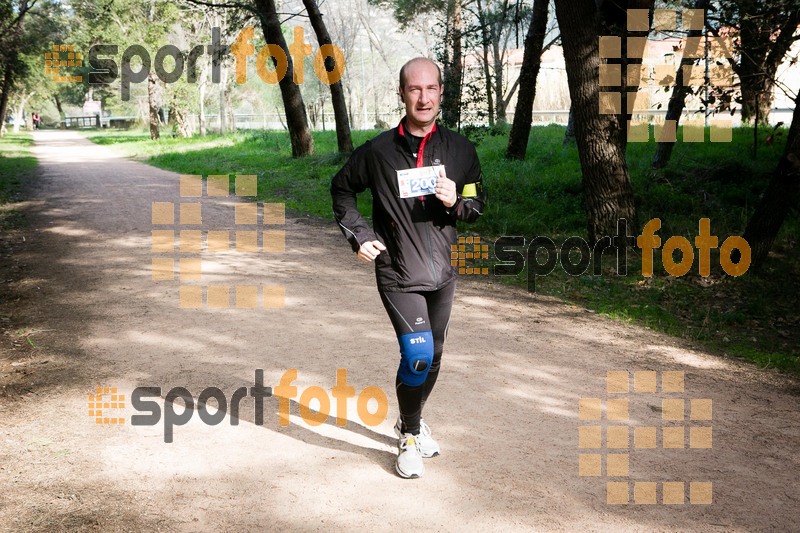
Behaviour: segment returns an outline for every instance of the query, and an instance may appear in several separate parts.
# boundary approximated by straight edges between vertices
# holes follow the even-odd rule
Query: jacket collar
[[[406,133],[405,127],[406,117],[404,116],[400,121],[397,128],[398,132],[400,136],[405,137]],[[429,133],[423,138],[428,139],[433,135],[433,133],[437,132],[438,126],[438,119],[433,125],[433,127]]]

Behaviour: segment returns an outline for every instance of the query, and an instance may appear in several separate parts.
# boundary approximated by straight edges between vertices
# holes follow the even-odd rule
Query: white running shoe
[[[420,433],[417,437],[417,443],[421,454],[423,458],[429,458],[437,456],[440,454],[440,447],[433,437],[430,427],[421,419],[420,426]],[[402,421],[399,416],[394,428],[395,432],[399,438],[402,434]]]
[[[411,434],[403,434],[399,439],[398,443],[399,453],[396,462],[396,470],[401,477],[408,479],[419,478],[424,474],[424,466],[416,436]]]

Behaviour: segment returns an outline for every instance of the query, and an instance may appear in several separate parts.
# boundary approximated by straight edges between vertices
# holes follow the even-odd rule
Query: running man
[[[394,429],[400,439],[396,470],[403,478],[417,478],[424,474],[423,458],[437,456],[441,450],[422,418],[422,411],[437,379],[456,286],[456,271],[451,265],[451,245],[457,242],[456,220],[471,222],[480,217],[485,205],[480,164],[474,146],[464,137],[437,123],[443,89],[441,71],[435,63],[425,58],[414,58],[400,69],[398,92],[407,112],[397,127],[378,136],[355,150],[347,163],[333,178],[331,188],[335,218],[360,261],[374,262],[379,294],[396,333],[400,349],[400,363],[395,380],[400,414]],[[369,188],[373,197],[373,229],[368,225],[357,210],[356,195]]]

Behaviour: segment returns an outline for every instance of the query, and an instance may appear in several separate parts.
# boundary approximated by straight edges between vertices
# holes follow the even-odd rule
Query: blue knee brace
[[[425,381],[431,366],[433,360],[434,350],[434,344],[432,331],[425,331],[399,335],[398,340],[400,345],[401,359],[398,371],[398,376],[401,382],[407,386],[416,387],[422,385]]]

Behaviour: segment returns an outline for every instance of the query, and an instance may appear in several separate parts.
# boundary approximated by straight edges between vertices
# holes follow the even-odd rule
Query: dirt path
[[[178,175],[116,157],[71,132],[37,132],[35,149],[41,171],[27,209],[32,224],[19,258],[29,277],[14,287],[20,297],[13,320],[27,326],[33,346],[22,359],[2,362],[0,378],[8,385],[0,403],[0,530],[274,530],[568,530],[709,531],[796,530],[800,525],[797,476],[800,471],[800,388],[794,380],[690,350],[671,338],[615,322],[557,302],[483,280],[461,278],[440,380],[425,415],[444,449],[442,456],[426,461],[427,473],[421,480],[403,480],[395,475],[392,425],[397,412],[392,394],[397,345],[377,296],[371,268],[357,264],[334,224],[287,218],[285,253],[204,255],[204,284],[284,285],[285,307],[277,309],[179,309],[179,282],[151,280],[151,202],[180,202]],[[217,386],[230,398],[236,388],[253,386],[255,369],[264,369],[264,385],[276,386],[285,370],[296,368],[299,393],[314,384],[330,390],[340,367],[356,391],[377,385],[390,395],[388,420],[373,428],[362,423],[351,400],[346,428],[330,422],[314,428],[303,422],[293,402],[290,427],[279,427],[276,398],[265,398],[264,425],[255,424],[253,398],[242,399],[239,424],[203,425],[196,410],[188,424],[174,429],[174,443],[164,443],[164,426],[131,426],[130,394],[137,386],[185,387],[196,397],[203,388]],[[126,409],[109,412],[127,418],[123,427],[99,425],[87,413],[87,397],[98,386],[115,386],[127,397]],[[579,449],[579,426],[626,426],[630,431],[630,449]],[[629,454],[629,476],[603,477],[579,476],[579,454]],[[580,398],[629,399],[629,420],[579,420]],[[233,198],[203,198],[203,230],[233,229]],[[631,504],[608,505],[605,482],[629,482]],[[657,371],[658,393],[633,392],[633,371]],[[630,371],[629,394],[606,393],[607,371]],[[686,427],[684,449],[662,449],[662,426]],[[689,421],[690,399],[712,399],[713,421]],[[712,482],[713,504],[689,504],[690,482]],[[633,482],[655,482],[657,505],[634,504]],[[683,421],[662,421],[662,399],[686,399]],[[657,449],[633,448],[633,433],[645,427],[656,427]],[[684,372],[685,393],[663,392],[662,377]],[[689,427],[713,427],[711,449],[689,449],[690,442],[703,445],[706,433]],[[662,505],[664,494],[685,497],[683,505]],[[662,482],[684,482],[683,492]],[[638,497],[646,498],[647,485],[638,485]],[[704,486],[693,485],[695,502]]]

